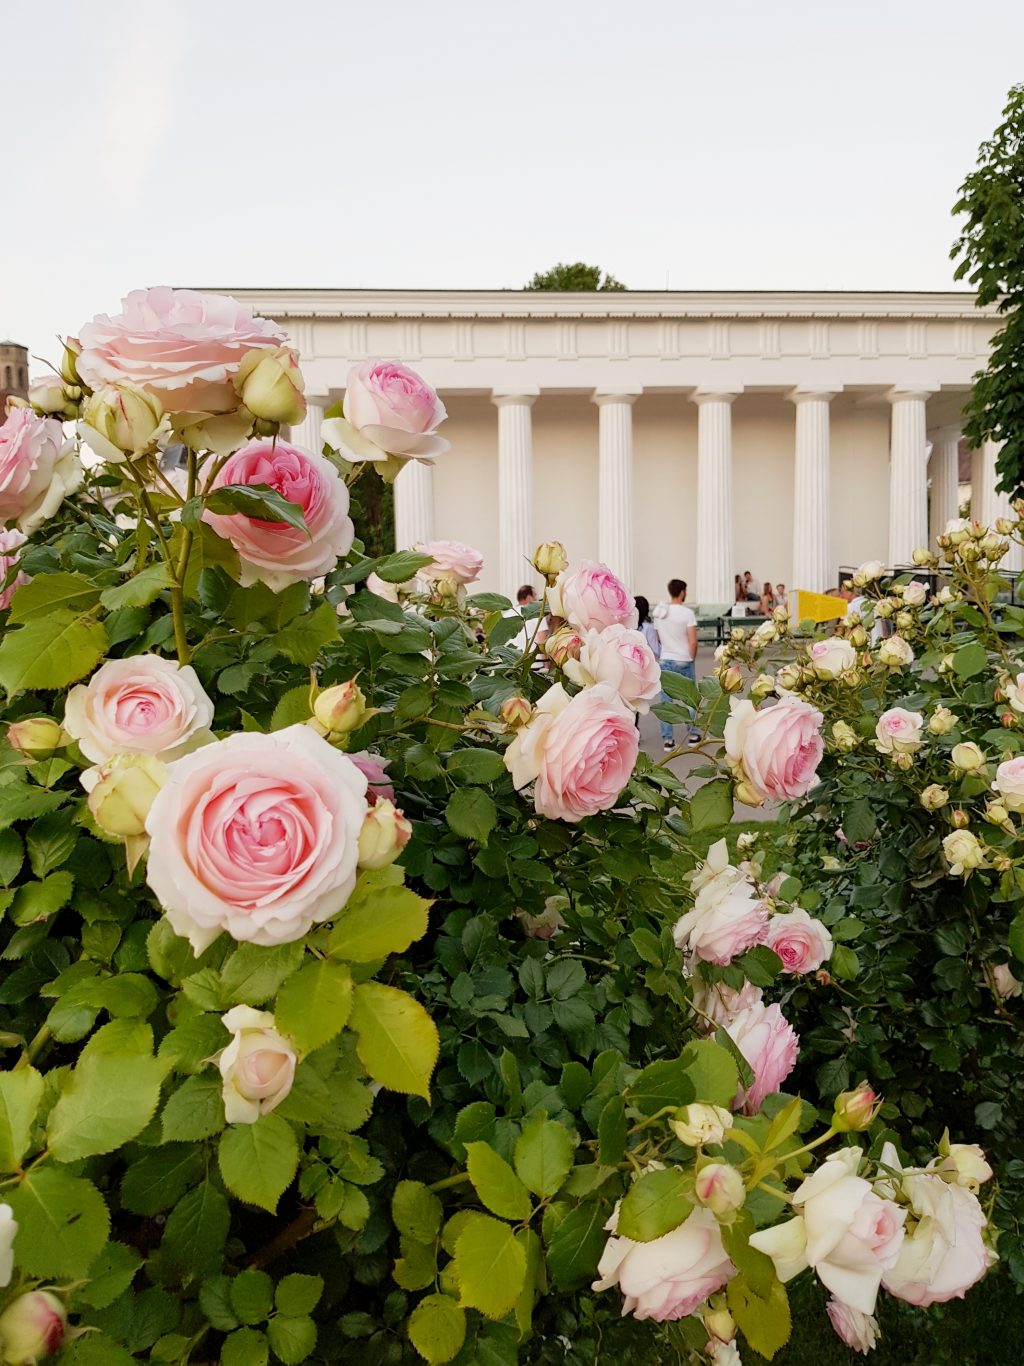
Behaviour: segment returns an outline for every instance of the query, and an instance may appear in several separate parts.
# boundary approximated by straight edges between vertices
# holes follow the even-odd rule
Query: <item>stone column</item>
[[[932,432],[932,446],[928,469],[930,484],[930,531],[931,549],[937,549],[937,538],[943,531],[948,522],[958,516],[959,500],[958,492],[959,478],[959,447],[962,435],[958,427],[950,426]]]
[[[731,605],[735,599],[732,506],[732,445],[731,406],[738,391],[716,391],[699,389],[692,396],[698,407],[698,463],[697,484],[696,589],[689,600],[696,605]]]
[[[531,411],[537,392],[495,393],[491,397],[498,409],[498,505],[499,527],[499,589],[507,595],[512,595],[518,586],[534,577],[530,562],[535,549],[532,512],[532,434]]]
[[[927,467],[926,402],[932,391],[893,389],[888,395],[892,410],[891,423],[889,509],[889,567],[910,566],[914,549],[927,545]]]
[[[972,484],[971,517],[986,526],[993,527],[998,518],[1014,518],[1009,494],[997,490],[998,476],[997,463],[1001,442],[986,441],[980,451],[974,452],[972,462]],[[1010,549],[999,567],[1008,572],[1020,573],[1024,564],[1021,546],[1011,540]]]
[[[410,549],[415,543],[431,541],[434,537],[433,467],[411,459],[405,463],[394,484],[394,509],[396,550]]]
[[[633,539],[633,461],[632,406],[638,394],[626,392],[606,393],[596,392],[592,397],[599,410],[599,478],[598,555],[632,593],[635,588],[635,569]]]
[[[325,397],[307,395],[307,409],[305,417],[302,422],[291,427],[290,432],[290,440],[301,448],[318,454],[322,453],[323,443],[321,432],[326,407],[330,406],[330,400]]]
[[[837,572],[831,558],[830,494],[830,404],[835,392],[815,391],[796,389],[788,395],[796,407],[794,480],[792,587],[819,593],[836,583]]]

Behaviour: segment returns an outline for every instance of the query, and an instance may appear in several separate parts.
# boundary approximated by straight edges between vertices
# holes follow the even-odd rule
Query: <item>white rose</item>
[[[977,868],[984,866],[985,862],[984,850],[973,833],[965,829],[956,829],[942,840],[943,851],[949,866],[950,873],[954,876],[962,876]]]
[[[951,752],[951,761],[956,768],[964,772],[975,772],[985,767],[985,756],[977,744],[970,742],[962,742],[955,745]]]
[[[929,1170],[933,1169],[943,1173],[953,1174],[956,1183],[976,1193],[980,1186],[992,1178],[993,1170],[987,1160],[983,1149],[977,1144],[950,1143],[946,1135],[940,1145],[940,1157],[929,1164]]]
[[[624,1236],[614,1236],[618,1215],[617,1207],[606,1226],[612,1234],[606,1245],[598,1266],[598,1279],[593,1282],[592,1289],[598,1292],[617,1286],[623,1296],[623,1314],[632,1314],[639,1320],[652,1319],[658,1322],[683,1318],[691,1314],[707,1297],[721,1289],[736,1271],[724,1248],[718,1221],[710,1211],[697,1207],[678,1228],[649,1242],[636,1242]]]
[[[993,966],[992,971],[995,988],[1003,1000],[1021,996],[1024,991],[1024,984],[1017,979],[1010,970],[1008,964],[1000,964]]]
[[[232,1042],[217,1055],[216,1061],[223,1080],[222,1093],[227,1123],[252,1123],[275,1108],[290,1093],[295,1073],[297,1056],[292,1044],[277,1032],[273,1014],[239,1004],[224,1015],[221,1020],[233,1036]]]
[[[880,716],[875,729],[876,740],[875,746],[879,753],[898,753],[911,754],[920,748],[922,743],[920,736],[923,724],[923,714],[896,707],[886,711]]]
[[[968,518],[955,518],[948,520],[943,533],[954,545],[959,544],[970,535],[972,524]]]
[[[902,592],[903,602],[907,605],[913,607],[923,606],[927,599],[927,588],[925,584],[915,580],[905,586]]]
[[[1024,755],[1003,762],[998,765],[992,785],[994,790],[999,793],[1002,803],[1007,810],[1019,814],[1024,812]]]
[[[863,562],[855,571],[852,580],[855,587],[863,587],[869,583],[881,578],[885,572],[885,567],[880,560],[871,560]]]
[[[709,1341],[706,1349],[712,1366],[742,1366],[742,1361],[734,1339],[727,1343],[717,1340]]]
[[[0,1286],[5,1286],[10,1283],[13,1273],[13,1243],[19,1227],[17,1222],[13,1217],[13,1211],[7,1203],[0,1203]]]
[[[997,1256],[984,1243],[985,1215],[976,1197],[961,1185],[947,1183],[940,1175],[927,1173],[902,1177],[902,1188],[919,1220],[904,1241],[895,1264],[886,1268],[883,1278],[884,1287],[896,1297],[921,1307],[963,1297],[967,1290],[983,1277]],[[882,1159],[888,1166],[899,1165],[883,1149]]]
[[[810,658],[812,666],[819,677],[829,679],[838,677],[842,673],[852,670],[856,666],[857,658],[856,651],[850,641],[840,637],[832,637],[828,639],[815,642],[810,648]]]
[[[733,1126],[733,1117],[730,1111],[718,1106],[702,1103],[693,1103],[676,1112],[675,1116],[669,1123],[679,1141],[691,1147],[718,1144],[722,1142],[726,1131]]]
[[[903,667],[913,662],[915,656],[912,648],[900,635],[894,635],[882,641],[878,647],[877,656],[878,661],[888,667]]]
[[[1019,673],[1013,681],[1007,679],[1002,685],[1007,701],[1012,709],[1019,713],[1024,713],[1024,673]]]

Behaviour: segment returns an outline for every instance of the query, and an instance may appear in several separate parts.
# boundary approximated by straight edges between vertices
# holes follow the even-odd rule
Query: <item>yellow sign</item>
[[[797,623],[808,620],[816,622],[840,619],[845,616],[848,604],[844,598],[801,590],[794,590],[792,595],[795,599],[795,611],[791,610],[791,619]]]

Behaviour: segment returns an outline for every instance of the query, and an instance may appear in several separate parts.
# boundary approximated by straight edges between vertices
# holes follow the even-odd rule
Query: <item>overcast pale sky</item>
[[[940,289],[950,287],[951,205],[981,141],[996,125],[1009,85],[1024,78],[1024,5],[1018,0],[773,0],[522,0],[501,7],[482,0],[391,0],[388,4],[331,0],[53,0],[2,7],[5,157],[0,229],[0,332],[53,356],[53,334],[72,331],[96,311],[115,311],[121,294],[141,284],[516,287],[558,260],[588,259],[635,288],[829,288]]]

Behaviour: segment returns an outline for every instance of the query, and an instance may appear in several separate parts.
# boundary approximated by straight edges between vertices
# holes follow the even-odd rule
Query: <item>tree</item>
[[[623,291],[627,287],[607,273],[603,273],[600,267],[577,262],[572,264],[558,263],[551,270],[536,273],[524,289],[535,291]]]
[[[1024,492],[1024,84],[1011,88],[1002,121],[991,139],[980,145],[977,168],[964,180],[953,214],[967,214],[967,221],[950,254],[959,261],[954,278],[967,278],[977,291],[977,304],[982,307],[998,300],[999,312],[1005,316],[1005,324],[995,338],[986,369],[978,374],[965,410],[964,436],[974,448],[989,440],[1003,442],[998,461],[1001,489],[1014,495]]]

